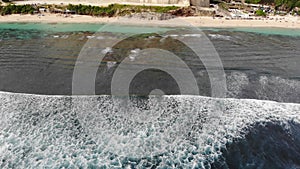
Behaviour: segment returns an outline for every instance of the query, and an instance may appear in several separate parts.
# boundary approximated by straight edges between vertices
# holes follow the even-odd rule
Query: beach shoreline
[[[132,5],[136,5],[155,6],[172,6],[185,7],[189,6],[188,4],[184,4],[180,3],[176,4],[172,4],[154,3],[138,3],[119,0],[100,0],[102,1],[96,0],[66,0],[62,1],[56,0],[24,0],[20,1],[14,1],[14,4],[21,5],[31,4],[46,5],[66,5],[70,4],[77,5],[81,4],[82,5],[103,6],[108,6],[112,4]]]
[[[286,16],[282,17],[276,16],[277,17],[262,18],[258,18],[255,20],[229,19],[197,16],[193,17],[178,17],[174,19],[164,20],[152,20],[135,18],[121,17],[96,17],[84,15],[68,15],[54,14],[32,15],[26,15],[15,14],[11,15],[0,16],[0,23],[63,23],[84,23],[107,24],[113,24],[151,26],[174,27],[178,27],[186,25],[191,25],[197,27],[212,27],[219,28],[242,27],[255,27],[278,28],[287,28],[300,29],[300,21],[298,17]]]

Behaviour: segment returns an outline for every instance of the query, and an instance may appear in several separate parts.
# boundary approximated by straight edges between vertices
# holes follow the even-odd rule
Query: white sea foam
[[[171,34],[169,35],[165,35],[161,37],[166,38],[170,37],[172,38],[181,37],[202,37],[202,35],[200,34]]]
[[[209,34],[207,35],[213,39],[216,39],[229,40],[227,41],[231,40],[231,37],[229,36],[217,34]]]
[[[286,101],[288,97],[288,101],[297,100],[299,100],[300,87],[300,83],[298,80],[286,79],[276,76],[260,76],[259,79],[259,87],[257,87],[256,92],[255,92],[259,99],[263,99],[274,98],[279,101]]]
[[[157,36],[150,36],[147,38],[152,39],[153,39]]]
[[[107,47],[101,51],[102,54],[106,54],[112,52],[112,48],[111,47]]]
[[[249,86],[249,80],[247,75],[245,74],[247,73],[239,72],[233,72],[227,76],[226,80],[227,84],[231,84],[227,86],[228,88],[228,90],[227,97],[238,98],[241,93],[243,89],[245,89],[248,84]]]
[[[96,37],[94,36],[85,36],[89,39],[92,39]]]
[[[212,161],[221,154],[220,148],[224,147],[226,143],[231,142],[233,138],[242,137],[241,133],[242,129],[256,122],[278,120],[284,122],[288,120],[300,121],[300,105],[254,100],[220,99],[196,96],[175,96],[153,97],[143,103],[132,101],[132,105],[123,110],[121,105],[122,99],[112,100],[111,96],[47,96],[27,94],[19,94],[0,92],[1,107],[0,112],[0,153],[0,166],[7,169],[8,165],[23,168],[29,166],[33,168],[42,168],[47,166],[51,168],[57,168],[61,167],[72,168],[80,167],[85,168],[93,166],[122,167],[122,163],[128,156],[138,168],[142,168],[146,162],[151,163],[148,159],[156,155],[161,161],[158,167],[177,165],[184,168],[194,166],[202,169],[204,161]],[[147,156],[138,162],[134,160],[143,156]],[[211,115],[215,112],[220,112],[217,117]],[[147,119],[143,123],[138,119]]]
[[[181,36],[185,37],[201,37],[203,35],[199,34],[185,34]]]
[[[68,35],[62,35],[61,37],[62,39],[66,39],[70,36]]]
[[[117,62],[108,61],[107,64],[107,68],[109,69],[115,66]]]
[[[138,49],[131,50],[129,56],[128,56],[130,60],[130,61],[134,61],[138,55],[140,51],[140,49],[136,48]]]

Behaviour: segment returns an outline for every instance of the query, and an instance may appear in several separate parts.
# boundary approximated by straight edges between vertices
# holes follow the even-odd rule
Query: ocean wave
[[[300,156],[300,137],[299,133],[300,129],[300,124],[296,122],[292,121],[283,122],[281,121],[275,121],[271,122],[258,122],[249,127],[245,129],[245,136],[242,138],[238,138],[234,139],[232,143],[226,145],[226,148],[222,149],[222,157],[217,160],[212,164],[212,168],[220,169],[241,168],[265,168],[280,169],[284,168],[295,169],[299,168],[300,164],[299,158]]]
[[[285,126],[286,132],[292,131],[289,121],[300,123],[300,104],[279,103],[270,101],[213,98],[198,96],[170,96],[143,98],[132,97],[130,104],[123,104],[124,98],[116,98],[109,96],[53,96],[0,92],[1,107],[0,112],[1,119],[0,126],[0,168],[41,168],[45,167],[56,168],[63,167],[68,168],[81,167],[85,168],[92,167],[116,167],[123,168],[127,167],[148,168],[154,167],[161,168],[165,167],[186,168],[209,168],[222,157],[227,145],[233,143],[235,139],[241,139],[252,142],[244,138],[248,135],[245,130],[256,124],[272,123],[279,120],[281,126]]]
[[[271,100],[281,102],[287,102],[300,103],[300,84],[299,80],[280,77],[281,76],[266,75],[260,74],[262,75],[252,73],[252,74],[244,72],[238,71],[232,71],[226,75],[227,84],[228,90],[227,97],[238,98],[246,98],[262,100]]]

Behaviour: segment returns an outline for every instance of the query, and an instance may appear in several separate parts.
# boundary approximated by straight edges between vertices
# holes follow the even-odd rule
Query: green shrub
[[[260,9],[258,10],[254,13],[258,16],[266,16],[266,13],[262,10]]]
[[[300,1],[298,1],[295,3],[295,7],[296,7],[300,8]]]
[[[223,3],[219,3],[219,7],[223,9],[228,11],[229,7],[227,3],[221,2]]]
[[[33,14],[36,9],[33,6],[29,5],[14,5],[8,4],[10,5],[4,6],[1,8],[0,9],[0,13],[1,15],[18,14]]]
[[[257,4],[261,2],[261,0],[260,0],[247,0],[245,1],[246,3]]]

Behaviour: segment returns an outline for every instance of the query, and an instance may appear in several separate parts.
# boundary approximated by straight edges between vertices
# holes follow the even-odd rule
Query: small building
[[[62,9],[58,9],[56,8],[52,10],[51,13],[61,13],[59,14],[63,13],[63,10]]]
[[[39,8],[39,12],[42,13],[47,12],[47,9],[42,7],[43,8]]]
[[[77,13],[73,10],[65,9],[67,10],[64,10],[63,14],[75,14]]]
[[[190,0],[190,4],[191,6],[204,7],[209,7],[210,5],[210,0]]]

